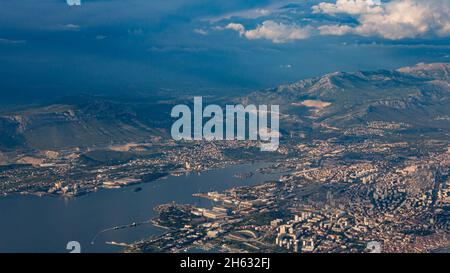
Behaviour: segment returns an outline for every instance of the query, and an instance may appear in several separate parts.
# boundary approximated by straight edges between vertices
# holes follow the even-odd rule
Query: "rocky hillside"
[[[164,129],[165,125],[161,113],[170,111],[163,105],[148,103],[133,103],[104,99],[85,98],[80,102],[71,100],[40,107],[36,107],[10,113],[4,113],[0,115],[0,126],[2,133],[0,139],[0,149],[57,149],[73,147],[82,147],[134,141],[145,141],[152,137],[164,135]]]
[[[320,122],[339,127],[352,126],[373,121],[404,122],[416,127],[422,127],[438,129],[450,129],[450,63],[437,63],[435,64],[420,64],[416,66],[403,68],[393,71],[384,70],[371,72],[338,72],[316,78],[304,80],[261,92],[256,92],[239,100],[245,103],[259,103],[280,104],[282,113],[295,114],[305,122]]]

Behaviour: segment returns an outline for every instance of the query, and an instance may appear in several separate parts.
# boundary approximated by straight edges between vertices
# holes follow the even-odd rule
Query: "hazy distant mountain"
[[[317,124],[342,128],[366,125],[372,121],[380,121],[404,123],[411,127],[410,134],[431,131],[448,132],[450,128],[450,64],[438,63],[436,64],[421,64],[392,71],[385,70],[370,72],[337,72],[320,77],[301,81],[260,92],[256,92],[244,97],[234,98],[234,102],[265,104],[279,104],[283,115],[282,126],[300,130],[317,128]],[[171,125],[170,110],[174,103],[159,102],[152,99],[128,101],[108,98],[77,97],[59,101],[51,105],[29,108],[19,111],[0,113],[0,150],[21,148],[36,149],[54,149],[70,147],[89,146],[132,141],[142,141],[154,136],[166,135]],[[229,104],[230,99],[222,99],[222,103]]]
[[[59,103],[46,106],[29,108],[11,113],[4,113],[0,115],[0,129],[2,133],[0,140],[0,148],[57,149],[71,147],[83,147],[97,145],[102,145],[120,142],[147,140],[151,137],[164,135],[164,131],[157,128],[164,127],[164,113],[170,110],[164,109],[164,105],[158,105],[150,103],[124,102],[102,98],[79,97],[75,99],[65,99]]]
[[[279,104],[284,113],[298,114],[305,121],[323,122],[338,127],[362,124],[372,121],[404,122],[414,126],[439,129],[450,129],[450,63],[437,63],[435,64],[420,64],[416,66],[403,68],[393,71],[382,70],[371,72],[338,72],[316,78],[304,80],[291,84],[281,86],[262,92],[255,92],[241,100],[245,102]]]

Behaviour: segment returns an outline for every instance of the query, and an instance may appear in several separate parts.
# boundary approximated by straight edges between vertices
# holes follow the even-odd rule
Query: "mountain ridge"
[[[421,63],[415,66],[401,68],[394,70],[362,71],[352,72],[335,72],[319,77],[299,81],[259,92],[255,92],[238,100],[245,104],[279,104],[283,113],[298,116],[302,122],[307,123],[312,127],[314,123],[322,123],[328,126],[339,127],[363,125],[371,121],[402,122],[415,126],[437,129],[441,127],[450,128],[450,124],[448,124],[450,104],[450,63],[441,63],[425,64]]]
[[[335,72],[323,76],[283,85],[267,90],[255,92],[244,96],[231,98],[234,103],[280,105],[282,116],[282,129],[299,130],[314,130],[318,128],[318,124],[324,128],[352,128],[356,126],[365,126],[371,122],[393,122],[406,124],[412,129],[450,132],[450,63],[420,64],[415,66],[405,67],[394,70],[362,71],[352,72]],[[0,113],[0,150],[23,149],[62,149],[70,147],[90,146],[141,141],[154,137],[167,137],[171,125],[170,110],[173,105],[186,102],[186,97],[175,100],[128,100],[99,97],[83,97],[63,100],[47,105],[4,113]],[[221,98],[220,103],[229,104],[229,98]]]

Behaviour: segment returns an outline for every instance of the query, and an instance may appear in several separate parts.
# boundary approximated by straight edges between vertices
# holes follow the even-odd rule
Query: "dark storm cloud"
[[[82,0],[80,6],[69,6],[65,0],[0,0],[0,98],[16,95],[23,97],[49,97],[78,92],[105,93],[123,92],[130,93],[173,90],[198,94],[205,93],[224,93],[250,91],[340,70],[352,71],[362,69],[396,68],[421,62],[448,61],[448,39],[420,41],[402,41],[402,47],[370,37],[305,35],[299,30],[306,25],[344,23],[352,26],[358,22],[350,17],[334,16],[320,13],[312,14],[311,7],[324,1],[318,0],[299,0],[295,1],[267,0]],[[234,31],[223,27],[232,22],[242,24],[241,32],[248,34],[240,36]],[[268,35],[274,29],[282,33],[278,36]],[[413,47],[407,47],[410,43],[418,44]],[[275,22],[263,25],[268,20]],[[442,46],[431,47],[436,43]]]
[[[144,0],[83,0],[80,6],[75,5],[71,6],[67,4],[66,0],[43,0],[39,1],[31,0],[2,0],[0,3],[0,23],[3,27],[10,28],[45,29],[50,29],[69,21],[81,22],[87,26],[95,26],[118,23],[124,23],[135,20],[144,21],[151,23],[157,22],[163,18],[169,16],[180,16],[193,19],[198,16],[215,15],[236,10],[248,8],[269,2],[264,0],[258,1],[219,1],[197,0],[166,0],[162,1]]]

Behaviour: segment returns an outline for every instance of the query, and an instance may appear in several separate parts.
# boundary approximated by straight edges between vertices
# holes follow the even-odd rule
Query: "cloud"
[[[198,47],[180,46],[152,46],[151,48],[147,49],[147,51],[152,52],[162,53],[175,52],[179,52],[196,53],[201,52],[209,50],[208,49],[204,47]]]
[[[265,39],[277,43],[283,43],[291,41],[306,39],[310,37],[324,35],[344,36],[349,34],[367,37],[379,37],[389,40],[446,37],[450,37],[450,0],[392,0],[388,1],[374,0],[337,0],[333,1],[323,2],[311,7],[312,14],[326,14],[334,17],[325,19],[329,21],[335,21],[335,23],[325,23],[320,19],[308,21],[308,18],[299,18],[304,10],[300,11],[284,13],[276,13],[262,10],[258,12],[270,15],[272,19],[260,19],[259,25],[253,29],[248,29],[240,22],[230,23],[224,27],[218,27],[217,30],[230,29],[236,31],[241,36],[251,40]],[[349,17],[354,18],[349,21]]]
[[[104,35],[98,35],[94,38],[97,40],[103,40],[108,38],[108,36]]]
[[[268,6],[268,7],[252,9],[243,10],[235,12],[229,13],[215,17],[206,18],[206,21],[208,21],[211,23],[216,23],[224,20],[228,20],[233,18],[252,19],[256,19],[267,16],[271,15],[278,7],[279,6]]]
[[[376,14],[365,14],[360,19],[360,25],[356,28],[356,32],[362,35],[377,35],[394,40],[406,38],[413,38],[430,34],[441,36],[446,36],[450,35],[450,2],[439,0],[397,0],[385,5],[384,11]]]
[[[290,64],[286,64],[284,65],[280,65],[280,68],[283,69],[291,69],[293,66]]]
[[[226,27],[225,25],[225,29],[228,29],[236,31],[242,36],[244,35],[246,31],[245,32],[245,28],[242,24],[234,23],[229,23]]]
[[[313,12],[317,12],[330,14],[343,13],[349,14],[355,17],[358,22],[357,26],[337,25],[327,25],[318,27],[321,35],[343,35],[351,33],[363,36],[378,36],[392,40],[432,36],[446,37],[450,35],[450,1],[436,0],[393,0],[380,6],[373,5],[373,1],[351,0],[337,0],[336,4],[322,3],[313,7]],[[367,2],[365,7],[361,2]]]
[[[318,27],[319,33],[322,35],[331,35],[340,36],[345,35],[352,32],[353,30],[353,28],[349,26],[345,25],[324,25]]]
[[[301,27],[297,25],[293,24],[289,24],[279,23],[268,19],[254,29],[246,30],[242,24],[232,23],[228,24],[224,29],[231,29],[238,32],[240,35],[245,37],[250,40],[265,39],[270,40],[275,43],[283,43],[291,41],[298,40],[306,39],[310,37],[310,27]]]
[[[194,29],[194,31],[193,29],[194,33],[201,35],[208,35],[208,32],[206,30],[202,29]]]
[[[12,40],[8,39],[0,38],[0,44],[16,45],[20,44],[24,44],[27,42],[24,40]]]
[[[69,29],[73,30],[77,30],[80,29],[80,26],[76,24],[66,24],[64,25],[63,26],[63,27]]]
[[[381,0],[337,0],[336,3],[329,3],[323,2],[317,5],[312,7],[313,13],[318,13],[333,14],[331,15],[342,13],[351,14],[374,13],[378,13],[382,11],[381,4]]]
[[[81,0],[66,0],[67,5],[72,6],[80,6],[81,4]]]

